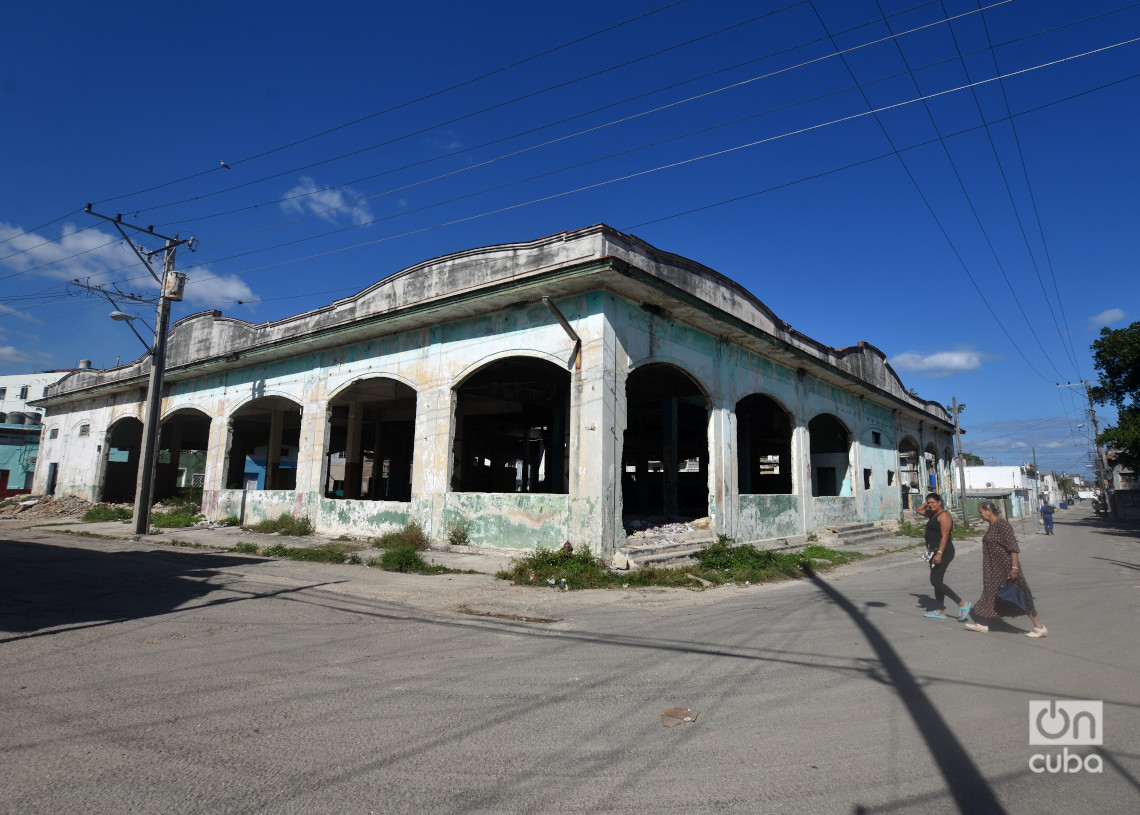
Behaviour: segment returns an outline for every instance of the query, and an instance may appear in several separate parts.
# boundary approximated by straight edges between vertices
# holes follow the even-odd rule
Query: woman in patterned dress
[[[1018,616],[1023,612],[1003,602],[998,608],[997,592],[1008,580],[1029,599],[1029,607],[1025,612],[1035,626],[1026,636],[1033,638],[1042,638],[1049,632],[1037,616],[1030,589],[1020,569],[1019,560],[1019,548],[1012,526],[998,514],[996,505],[992,502],[986,501],[979,504],[979,514],[990,526],[983,538],[983,594],[973,607],[973,613],[977,623],[967,623],[964,627],[968,630],[987,634],[989,619],[1003,616]]]

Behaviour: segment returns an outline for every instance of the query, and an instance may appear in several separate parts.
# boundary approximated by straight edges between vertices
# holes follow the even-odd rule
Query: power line
[[[676,0],[665,5],[538,53],[502,67],[422,96],[370,114],[266,151],[229,162],[230,167],[248,162],[290,148],[368,120],[469,85],[556,52],[599,35],[683,4],[689,0]],[[218,171],[223,168],[219,166],[147,188],[105,199],[96,203],[106,203],[160,189]]]

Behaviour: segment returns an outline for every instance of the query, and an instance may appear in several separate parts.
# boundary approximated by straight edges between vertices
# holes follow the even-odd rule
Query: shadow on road
[[[0,540],[0,563],[5,564],[0,577],[0,632],[17,635],[0,637],[1,642],[55,632],[59,627],[72,628],[163,614],[218,589],[219,570],[261,561],[257,559],[174,551],[99,552],[80,547]]]
[[[983,775],[975,765],[962,745],[923,690],[917,680],[882,633],[861,613],[857,607],[833,586],[813,574],[811,579],[819,590],[828,596],[858,627],[880,660],[882,667],[927,745],[931,756],[935,761],[958,808],[964,815],[997,814],[1006,812]]]

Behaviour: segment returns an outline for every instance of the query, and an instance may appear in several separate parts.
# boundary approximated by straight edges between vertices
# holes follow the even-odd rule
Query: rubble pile
[[[21,519],[44,518],[79,517],[94,505],[84,500],[71,496],[56,497],[25,495],[11,497],[0,505],[0,518],[11,518],[17,516]]]

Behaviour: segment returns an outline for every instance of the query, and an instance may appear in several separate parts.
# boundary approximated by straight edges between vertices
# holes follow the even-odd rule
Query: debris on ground
[[[19,515],[20,519],[74,517],[80,516],[93,506],[90,502],[73,496],[64,496],[57,498],[49,496],[21,496],[20,499],[11,499],[0,504],[0,518],[7,518]]]
[[[661,720],[664,727],[673,727],[679,724],[687,722],[694,722],[699,715],[699,711],[686,708],[670,708],[662,711],[660,715]]]
[[[665,538],[682,540],[696,532],[707,531],[711,525],[711,518],[706,517],[684,522],[670,522],[662,518],[650,518],[632,519],[625,522],[627,536],[633,538]]]

